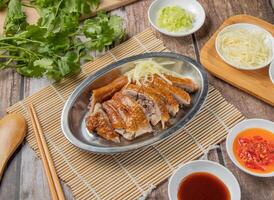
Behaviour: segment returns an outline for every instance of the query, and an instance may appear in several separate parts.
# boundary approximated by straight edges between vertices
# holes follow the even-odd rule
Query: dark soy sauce
[[[194,173],[184,178],[180,184],[177,196],[178,196],[178,200],[230,200],[230,193],[227,187],[226,186],[220,179],[213,175],[209,173],[203,172],[197,172],[199,173]]]

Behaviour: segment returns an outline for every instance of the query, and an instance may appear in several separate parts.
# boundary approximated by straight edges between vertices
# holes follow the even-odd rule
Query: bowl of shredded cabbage
[[[263,68],[270,64],[273,59],[273,44],[274,44],[272,35],[264,29],[256,25],[245,23],[238,23],[231,25],[227,26],[219,32],[216,38],[215,45],[216,50],[218,54],[225,62],[234,67],[238,69],[247,70],[254,70]]]
[[[193,33],[199,29],[203,24],[205,20],[205,13],[203,8],[198,1],[194,0],[175,0],[171,1],[163,0],[155,0],[150,6],[148,13],[149,20],[152,26],[160,32],[166,35],[176,37],[180,37],[188,35]]]

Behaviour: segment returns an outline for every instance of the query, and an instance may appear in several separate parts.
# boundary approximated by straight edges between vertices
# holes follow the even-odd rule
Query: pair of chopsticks
[[[65,200],[64,194],[60,183],[54,166],[52,158],[51,158],[49,150],[47,146],[45,138],[44,138],[42,129],[40,124],[35,110],[32,104],[30,104],[28,108],[28,110],[31,120],[36,139],[43,164],[44,168],[47,178],[51,194],[53,200]]]

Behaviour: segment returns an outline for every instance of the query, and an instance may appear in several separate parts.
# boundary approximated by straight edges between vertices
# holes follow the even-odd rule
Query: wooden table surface
[[[203,27],[193,35],[182,38],[172,38],[164,36],[155,31],[158,38],[162,39],[167,47],[171,50],[178,53],[189,56],[199,61],[199,53],[201,48],[223,21],[229,17],[238,14],[249,14],[267,21],[274,24],[274,13],[271,4],[271,0],[199,0],[206,12],[206,21]],[[41,162],[36,156],[27,143],[24,143],[16,152],[10,161],[0,184],[0,199],[3,200],[46,200],[50,199],[49,190]],[[258,178],[248,175],[237,169],[229,159],[223,142],[220,149],[211,152],[209,158],[220,163],[230,169],[239,181],[241,188],[243,200],[270,200],[274,199],[274,178]],[[40,80],[20,77],[14,70],[6,70],[0,72],[0,117],[5,115],[6,108],[50,83],[44,79]],[[259,100],[231,86],[220,80],[209,75],[209,79],[210,83],[220,90],[223,95],[228,101],[234,105],[248,118],[262,118],[274,121],[274,108]],[[150,26],[147,16],[147,10],[152,1],[150,0],[141,0],[135,3],[116,10],[111,13],[120,14],[125,21],[127,36],[130,37],[140,32]],[[148,199],[168,199],[167,194],[167,180],[151,193]],[[72,195],[69,188],[63,184],[67,199],[73,199]],[[268,93],[274,91],[264,91]]]

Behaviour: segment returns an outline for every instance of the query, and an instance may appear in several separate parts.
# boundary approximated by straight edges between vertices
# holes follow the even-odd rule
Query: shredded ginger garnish
[[[168,75],[172,75],[178,77],[182,77],[181,75],[173,71],[167,69],[162,65],[170,65],[175,63],[173,62],[168,62],[156,63],[158,62],[151,60],[153,59],[148,59],[146,60],[141,60],[134,63],[135,65],[134,69],[131,70],[124,74],[128,77],[129,83],[136,83],[137,85],[141,85],[141,81],[142,79],[145,83],[153,80],[154,75],[157,75],[168,83],[171,84],[173,83],[165,77],[164,74]]]
[[[231,62],[241,66],[241,67],[245,67],[250,68],[259,66],[267,61],[272,52],[265,42],[266,36],[263,32],[248,31],[243,29],[237,29],[235,30],[230,30],[223,33],[219,36],[218,40],[219,46],[218,46],[222,53],[225,58]]]

